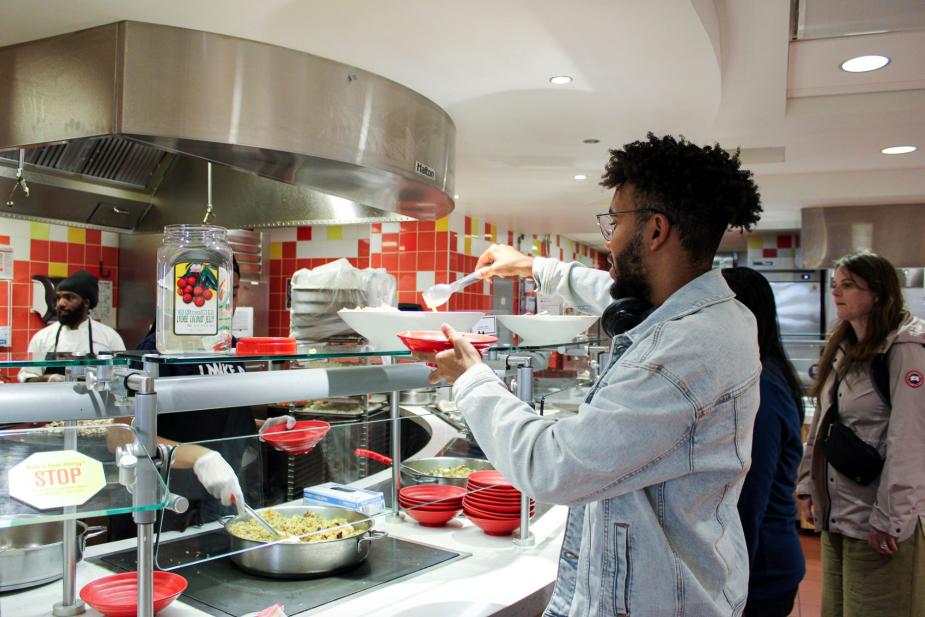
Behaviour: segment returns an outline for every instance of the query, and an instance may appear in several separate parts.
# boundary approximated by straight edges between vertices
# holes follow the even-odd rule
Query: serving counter
[[[421,364],[397,362],[405,355],[314,350],[291,357],[154,357],[109,359],[95,366],[68,367],[69,376],[83,379],[59,384],[4,385],[0,390],[5,422],[65,420],[63,427],[1,432],[0,445],[6,452],[29,447],[44,430],[43,450],[84,450],[104,467],[106,503],[101,507],[84,504],[42,510],[10,497],[5,487],[0,506],[0,528],[50,520],[64,520],[66,525],[89,516],[131,514],[138,527],[137,537],[88,548],[68,577],[66,556],[64,581],[0,595],[0,615],[47,615],[52,604],[68,604],[68,597],[89,582],[117,571],[134,571],[140,562],[139,615],[151,614],[150,572],[155,569],[175,572],[189,579],[188,591],[159,615],[243,615],[280,601],[288,614],[453,615],[538,614],[551,593],[567,509],[539,505],[533,520],[521,518],[521,528],[512,536],[491,537],[460,515],[441,528],[422,527],[397,500],[401,458],[422,458],[478,450],[456,421],[447,421],[432,407],[399,407],[399,391],[426,387],[428,369]],[[369,560],[359,568],[320,579],[298,580],[261,579],[231,567],[222,539],[225,508],[203,508],[198,524],[181,531],[169,531],[164,514],[155,526],[154,514],[166,510],[184,511],[185,501],[204,502],[204,496],[190,493],[189,472],[171,467],[174,451],[154,443],[158,415],[206,409],[221,413],[229,407],[352,396],[364,402],[361,416],[342,420],[332,418],[313,453],[283,453],[289,461],[316,458],[323,469],[312,479],[383,491],[387,509],[368,517],[377,536],[385,531],[388,541],[370,541]],[[254,434],[194,444],[221,451],[231,442],[244,455],[238,473],[247,501],[257,508],[301,501],[271,485],[273,453],[255,429]],[[165,363],[244,363],[265,371],[188,377],[157,377]],[[503,348],[490,354],[517,371],[519,396],[532,402],[532,373],[522,357],[538,351]],[[353,450],[371,445],[371,435],[385,435],[393,462],[390,467],[352,461]],[[118,424],[92,436],[79,420],[134,416],[134,426]],[[371,414],[371,393],[388,392],[384,411]],[[54,614],[75,614],[79,602],[70,600],[74,607],[56,608]],[[8,465],[25,460],[25,451],[6,461]],[[216,550],[197,549],[217,540]],[[292,413],[302,404],[289,404]],[[87,606],[87,615],[99,614]]]

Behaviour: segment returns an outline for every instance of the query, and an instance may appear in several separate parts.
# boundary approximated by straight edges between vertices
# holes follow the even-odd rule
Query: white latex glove
[[[232,505],[231,496],[243,504],[243,493],[237,476],[231,467],[217,451],[211,451],[197,458],[193,466],[193,470],[196,476],[205,489],[214,497],[221,500],[222,505]]]
[[[284,415],[282,416],[274,417],[266,419],[260,428],[259,433],[261,434],[269,428],[285,423],[287,430],[292,429],[296,423],[296,419],[289,415]]]
[[[60,374],[51,374],[47,376],[47,382],[64,382],[65,380],[65,376]]]

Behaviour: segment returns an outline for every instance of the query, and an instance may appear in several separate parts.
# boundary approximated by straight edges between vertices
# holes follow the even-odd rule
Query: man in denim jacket
[[[598,217],[612,259],[610,273],[539,257],[528,257],[507,246],[493,246],[478,260],[483,276],[533,276],[541,293],[561,295],[568,303],[594,306],[602,312],[613,298],[641,297],[653,305],[639,324],[614,338],[612,360],[577,415],[554,421],[540,417],[511,394],[470,345],[445,325],[455,349],[426,357],[438,365],[430,380],[453,382],[456,402],[490,461],[516,486],[541,501],[570,506],[555,590],[545,615],[556,616],[714,617],[740,615],[745,604],[749,563],[736,505],[749,462],[753,423],[758,407],[760,365],[754,318],[735,298],[711,260],[728,226],[748,228],[760,218],[759,196],[748,171],[740,170],[738,158],[723,150],[650,134],[647,139],[612,151],[602,185],[616,189],[609,212]]]

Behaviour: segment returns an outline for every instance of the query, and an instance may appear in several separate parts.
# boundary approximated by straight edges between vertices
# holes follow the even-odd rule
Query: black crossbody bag
[[[880,475],[884,462],[877,449],[860,439],[852,429],[841,423],[838,411],[838,388],[841,382],[836,378],[830,409],[827,415],[829,423],[822,444],[822,448],[829,464],[842,474],[856,482],[863,485],[869,484]]]

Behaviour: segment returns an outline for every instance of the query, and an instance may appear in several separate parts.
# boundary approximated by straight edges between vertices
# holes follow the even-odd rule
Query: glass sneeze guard
[[[116,447],[135,442],[136,453],[144,451],[132,427],[125,424],[96,425],[79,424],[75,427],[54,426],[0,431],[0,456],[3,472],[0,476],[0,528],[42,522],[129,513],[136,511],[163,509],[167,501],[166,487],[149,456],[136,456],[131,470],[121,470],[116,458]],[[71,450],[101,463],[105,481],[101,489],[80,505],[42,509],[10,496],[10,470],[34,454]],[[156,480],[156,489],[153,500],[142,502],[134,493],[134,477],[149,472]],[[69,449],[65,442],[69,432],[72,445]]]

